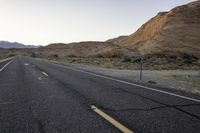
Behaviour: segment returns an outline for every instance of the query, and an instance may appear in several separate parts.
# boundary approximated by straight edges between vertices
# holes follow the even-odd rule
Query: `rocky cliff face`
[[[173,55],[177,55],[185,53],[200,57],[200,1],[196,1],[196,2],[189,3],[189,4],[177,7],[168,12],[165,12],[159,13],[153,18],[143,25],[133,34],[127,37],[122,39],[121,38],[113,40],[112,42],[119,45],[128,47],[134,50],[142,52],[144,54],[152,54]]]

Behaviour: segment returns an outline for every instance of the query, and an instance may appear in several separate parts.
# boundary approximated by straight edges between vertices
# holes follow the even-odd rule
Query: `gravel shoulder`
[[[136,70],[124,70],[112,69],[97,67],[84,65],[76,64],[68,64],[71,65],[73,67],[87,71],[88,71],[100,74],[117,78],[122,79],[129,81],[144,83],[171,89],[179,90],[200,95],[200,71],[196,71],[192,70],[191,71],[187,70],[161,70],[163,71],[157,70],[144,70],[143,73],[143,79],[141,82],[139,75],[140,75],[140,71]]]

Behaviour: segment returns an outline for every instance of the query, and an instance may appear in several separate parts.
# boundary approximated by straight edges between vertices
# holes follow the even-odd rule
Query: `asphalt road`
[[[18,57],[9,62],[10,61],[0,63],[0,69],[9,63],[4,69],[0,71],[0,133],[116,133],[121,132],[120,130],[91,109],[91,105],[94,105],[111,117],[129,129],[137,133],[200,133],[200,100],[195,96],[182,93],[163,91],[162,92],[153,90],[118,80],[114,80],[106,77],[100,76],[75,69],[68,65],[57,64],[23,57]]]

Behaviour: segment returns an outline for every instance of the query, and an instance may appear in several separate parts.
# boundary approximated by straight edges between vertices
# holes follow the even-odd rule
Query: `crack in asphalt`
[[[196,119],[200,120],[200,116],[198,116],[194,114],[179,108],[177,107],[181,107],[194,106],[200,106],[200,104],[191,104],[175,105],[169,105],[158,101],[147,97],[143,96],[139,94],[128,91],[122,88],[115,88],[117,89],[123,91],[121,92],[126,92],[126,93],[141,97],[143,98],[162,105],[164,106],[153,107],[155,108],[144,109],[134,108],[129,109],[115,110],[116,111],[127,111],[131,110],[138,111],[151,111],[156,109],[169,108],[173,108],[186,114],[196,118]],[[101,106],[102,109],[106,109],[112,111],[112,109],[106,108],[105,108]]]
[[[194,114],[189,112],[176,107],[174,108],[184,113],[197,119],[200,120],[200,116],[198,116]]]
[[[200,104],[186,104],[184,105],[175,105],[163,106],[159,106],[151,108],[144,109],[142,108],[134,108],[120,109],[113,109],[107,108],[100,106],[101,109],[111,111],[115,111],[119,112],[124,111],[152,111],[157,109],[168,108],[175,108],[180,109],[177,107],[183,107],[196,106],[200,106]]]

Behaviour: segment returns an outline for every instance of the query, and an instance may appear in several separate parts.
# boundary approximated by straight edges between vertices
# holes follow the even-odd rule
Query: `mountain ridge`
[[[4,41],[0,41],[0,48],[6,48],[4,49],[15,48],[37,48],[37,46],[31,45],[26,45],[21,43],[15,42]]]

